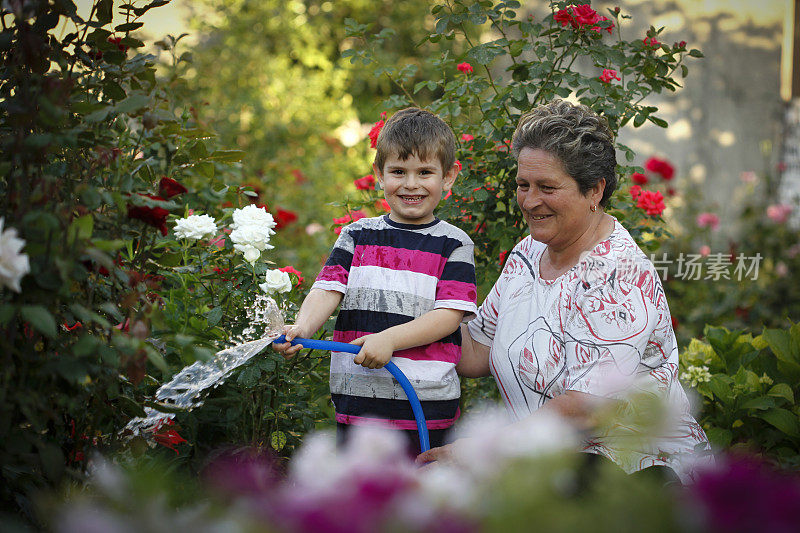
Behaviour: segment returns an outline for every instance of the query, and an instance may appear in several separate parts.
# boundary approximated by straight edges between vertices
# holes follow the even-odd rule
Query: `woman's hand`
[[[430,449],[418,455],[415,459],[415,463],[425,469],[444,464],[456,465],[460,464],[457,458],[457,449],[465,439],[459,439],[451,443],[443,446]]]
[[[390,336],[378,333],[357,338],[349,343],[362,347],[358,354],[354,358],[354,363],[372,369],[382,368],[391,358],[395,350],[395,347],[392,342]]]

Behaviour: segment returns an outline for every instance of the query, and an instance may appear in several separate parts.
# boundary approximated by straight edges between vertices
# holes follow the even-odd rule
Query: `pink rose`
[[[704,228],[708,227],[715,231],[719,228],[720,222],[719,218],[716,214],[708,212],[704,212],[699,214],[696,219],[696,222],[699,228]]]

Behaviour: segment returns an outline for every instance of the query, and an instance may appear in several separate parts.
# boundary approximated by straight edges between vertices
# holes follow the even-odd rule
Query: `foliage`
[[[680,357],[681,377],[685,384],[697,391],[702,401],[699,420],[714,445],[719,449],[742,447],[749,451],[764,454],[782,466],[796,469],[800,467],[800,409],[797,402],[800,387],[800,324],[795,324],[789,329],[764,329],[762,334],[754,337],[750,334],[709,326],[704,329],[705,341],[694,339]]]
[[[386,29],[371,35],[368,25],[348,21],[348,35],[363,42],[362,48],[346,50],[343,55],[372,68],[375,75],[387,76],[403,87],[403,93],[385,100],[386,109],[419,104],[415,96],[425,89],[439,95],[427,106],[450,123],[456,133],[463,169],[450,199],[441,206],[442,215],[466,229],[476,243],[476,264],[481,288],[485,292],[497,276],[501,258],[527,231],[519,211],[515,208],[514,161],[509,153],[511,137],[521,113],[551,99],[573,97],[606,117],[614,133],[627,124],[640,127],[647,120],[665,128],[667,123],[656,115],[657,108],[641,103],[650,94],[677,88],[676,72],[686,76],[685,56],[701,57],[699,50],[686,51],[685,43],[669,46],[655,41],[661,30],[651,27],[646,35],[625,41],[618,27],[621,20],[629,17],[616,10],[590,24],[561,25],[554,16],[568,6],[569,2],[550,2],[551,13],[539,22],[531,16],[522,20],[516,18],[521,3],[513,1],[452,2],[433,6],[434,31],[424,39],[426,43],[439,44],[463,40],[465,49],[457,56],[446,51],[431,55],[429,61],[438,75],[410,86],[417,69],[412,65],[397,66],[380,63],[376,52],[392,40],[392,30]],[[648,216],[637,208],[627,192],[620,189],[613,199],[611,213],[619,219],[646,250],[653,249],[666,234],[658,216]],[[615,70],[622,83],[606,83],[600,79],[602,69]],[[621,181],[639,167],[619,166],[618,174]],[[631,161],[634,155],[629,148],[618,143],[617,147]],[[475,33],[482,35],[479,41],[470,37]]]
[[[243,260],[225,233],[201,240],[180,239],[170,231],[174,219],[194,211],[210,215],[219,224],[227,224],[234,206],[250,205],[254,191],[233,185],[242,151],[222,149],[186,98],[185,70],[191,58],[178,52],[182,37],[168,37],[159,43],[169,59],[158,75],[156,57],[141,51],[145,44],[135,36],[142,14],[166,2],[119,6],[125,21],[112,27],[113,1],[95,1],[88,20],[80,18],[72,1],[9,3],[14,14],[4,13],[0,36],[2,113],[0,117],[0,217],[25,240],[24,253],[31,267],[18,292],[11,287],[0,289],[0,350],[3,358],[0,437],[2,507],[31,513],[29,495],[40,486],[57,484],[65,477],[80,478],[90,450],[116,451],[122,444],[119,432],[131,417],[142,414],[159,384],[188,363],[211,357],[217,349],[237,339],[248,325],[247,314],[268,265],[263,259],[252,264]],[[313,391],[317,358],[304,357],[288,364],[273,354],[242,369],[214,400],[219,406],[239,402],[220,422],[216,413],[180,413],[179,424],[149,436],[167,456],[188,450],[181,434],[204,438],[204,420],[224,429],[208,445],[235,437],[281,449],[297,442],[297,435],[313,426],[324,406],[313,404],[298,389],[300,380]],[[58,24],[67,28],[63,37],[55,36]],[[142,450],[134,439],[131,454]],[[259,402],[246,410],[255,395]]]
[[[800,289],[791,274],[800,271],[800,239],[788,216],[781,216],[780,209],[798,209],[797,203],[784,206],[776,201],[772,175],[742,172],[742,182],[734,189],[736,224],[702,227],[698,222],[704,214],[723,215],[726,209],[704,195],[698,185],[685,180],[677,186],[678,194],[673,200],[669,222],[674,237],[658,251],[673,260],[665,287],[673,314],[681,325],[676,331],[681,339],[701,336],[703,324],[713,324],[733,329],[787,328],[800,319]],[[692,258],[707,266],[713,259],[725,267],[726,275],[714,276],[706,268],[692,277],[686,267],[680,273],[676,260]],[[741,264],[754,267],[748,272],[735,270]]]

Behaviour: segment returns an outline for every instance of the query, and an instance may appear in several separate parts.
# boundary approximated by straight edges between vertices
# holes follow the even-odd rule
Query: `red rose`
[[[573,11],[574,17],[578,24],[582,26],[595,24],[599,21],[599,17],[596,11],[587,4],[581,4],[583,5],[574,6]]]
[[[653,216],[660,215],[664,212],[665,206],[661,192],[657,191],[650,191],[646,190],[641,192],[638,197],[637,207],[638,207],[644,210],[646,214]]]
[[[504,264],[508,254],[508,250],[504,250],[500,252],[499,257],[499,261],[502,266]]]
[[[375,187],[375,180],[374,176],[370,174],[358,179],[354,180],[354,184],[358,190],[373,190]]]
[[[276,211],[274,219],[276,223],[275,230],[279,230],[296,221],[298,217],[296,213],[278,208]]]
[[[168,231],[166,224],[166,219],[169,213],[166,209],[159,207],[138,206],[132,205],[128,207],[127,216],[130,218],[140,220],[151,226],[159,229],[162,235],[166,236]],[[159,201],[165,201],[161,197],[148,194],[140,194],[136,193],[140,196]]]
[[[666,181],[673,179],[675,170],[671,164],[665,160],[659,159],[655,157],[650,157],[645,164],[645,168],[650,171],[659,174]]]
[[[612,34],[613,29],[615,26],[613,22],[608,26],[609,27],[603,28],[599,26],[594,26],[590,28],[590,29],[599,33],[603,30],[605,30],[610,34]],[[604,16],[600,16],[598,20],[598,22],[611,20]]]
[[[648,179],[644,174],[638,173],[633,173],[631,178],[634,183],[639,185],[643,185],[647,184],[649,180]]]
[[[370,148],[376,148],[377,144],[377,140],[381,130],[385,123],[384,119],[386,115],[385,112],[381,114],[381,120],[377,121],[373,126],[368,134],[370,141]]]
[[[336,218],[333,219],[334,224],[340,225],[334,229],[334,233],[338,235],[341,233],[341,228],[345,225],[356,221],[366,217],[366,216],[361,210],[357,210],[349,213],[342,217]]]
[[[556,12],[554,16],[554,20],[559,23],[563,26],[565,26],[572,23],[573,19],[571,13],[572,7],[567,7],[569,8],[562,9]]]
[[[671,323],[673,330],[677,329],[679,325],[678,320],[673,316],[671,316]]]
[[[287,266],[278,269],[279,271],[288,273],[288,274],[292,275],[292,274],[296,276],[298,280],[294,287],[299,287],[303,283],[304,279],[301,272],[297,270],[291,266]]]
[[[127,52],[129,48],[128,46],[121,44],[122,37],[108,37],[107,41],[110,43],[115,44],[119,50],[123,52]]]
[[[610,69],[603,69],[601,76],[599,76],[600,81],[606,83],[610,83],[614,79],[621,81],[617,74],[616,70]]]
[[[458,64],[456,68],[464,74],[473,73],[473,69],[472,65],[466,62],[465,62]]]
[[[462,134],[461,137],[461,141],[464,142],[469,142],[474,140],[474,136],[469,134]]]
[[[653,48],[654,49],[659,47],[661,43],[658,41],[653,37],[645,37],[643,40],[645,47]]]
[[[637,185],[634,185],[630,187],[629,192],[632,198],[632,199],[636,200],[639,196],[641,194],[642,190],[641,186]]]
[[[461,163],[457,158],[454,162],[454,164],[457,168],[457,170],[459,173],[462,169],[463,168]]]
[[[164,198],[169,199],[173,197],[187,192],[187,188],[175,180],[164,176],[163,175],[159,183],[159,195]]]

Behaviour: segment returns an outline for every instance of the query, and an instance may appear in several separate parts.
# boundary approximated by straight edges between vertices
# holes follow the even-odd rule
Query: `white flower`
[[[265,208],[251,204],[243,208],[234,210],[232,214],[233,222],[230,228],[235,230],[244,227],[253,226],[265,229],[269,235],[274,234],[272,230],[276,224],[271,214],[267,212]]]
[[[292,286],[291,280],[289,274],[276,269],[273,269],[266,272],[265,283],[260,284],[259,287],[265,292],[269,294],[274,292],[281,293],[287,292],[291,290]]]
[[[252,245],[247,244],[245,245],[235,244],[234,249],[244,254],[244,259],[249,263],[254,264],[260,257],[260,251]]]
[[[230,239],[234,244],[249,245],[261,251],[274,248],[269,243],[271,232],[270,228],[255,226],[244,226],[233,230],[230,234]]]
[[[707,365],[699,366],[690,365],[686,368],[686,372],[684,372],[680,375],[680,379],[685,382],[688,382],[691,387],[696,387],[698,384],[711,381],[712,376]]]
[[[175,224],[174,232],[177,237],[181,238],[198,240],[208,236],[213,236],[217,231],[217,227],[213,216],[205,215],[191,215],[185,218],[178,219]]]
[[[24,240],[17,237],[17,229],[11,228],[3,231],[4,218],[0,218],[0,286],[4,285],[18,293],[21,291],[20,282],[21,278],[30,272],[30,268],[28,255],[20,252],[25,244]]]

